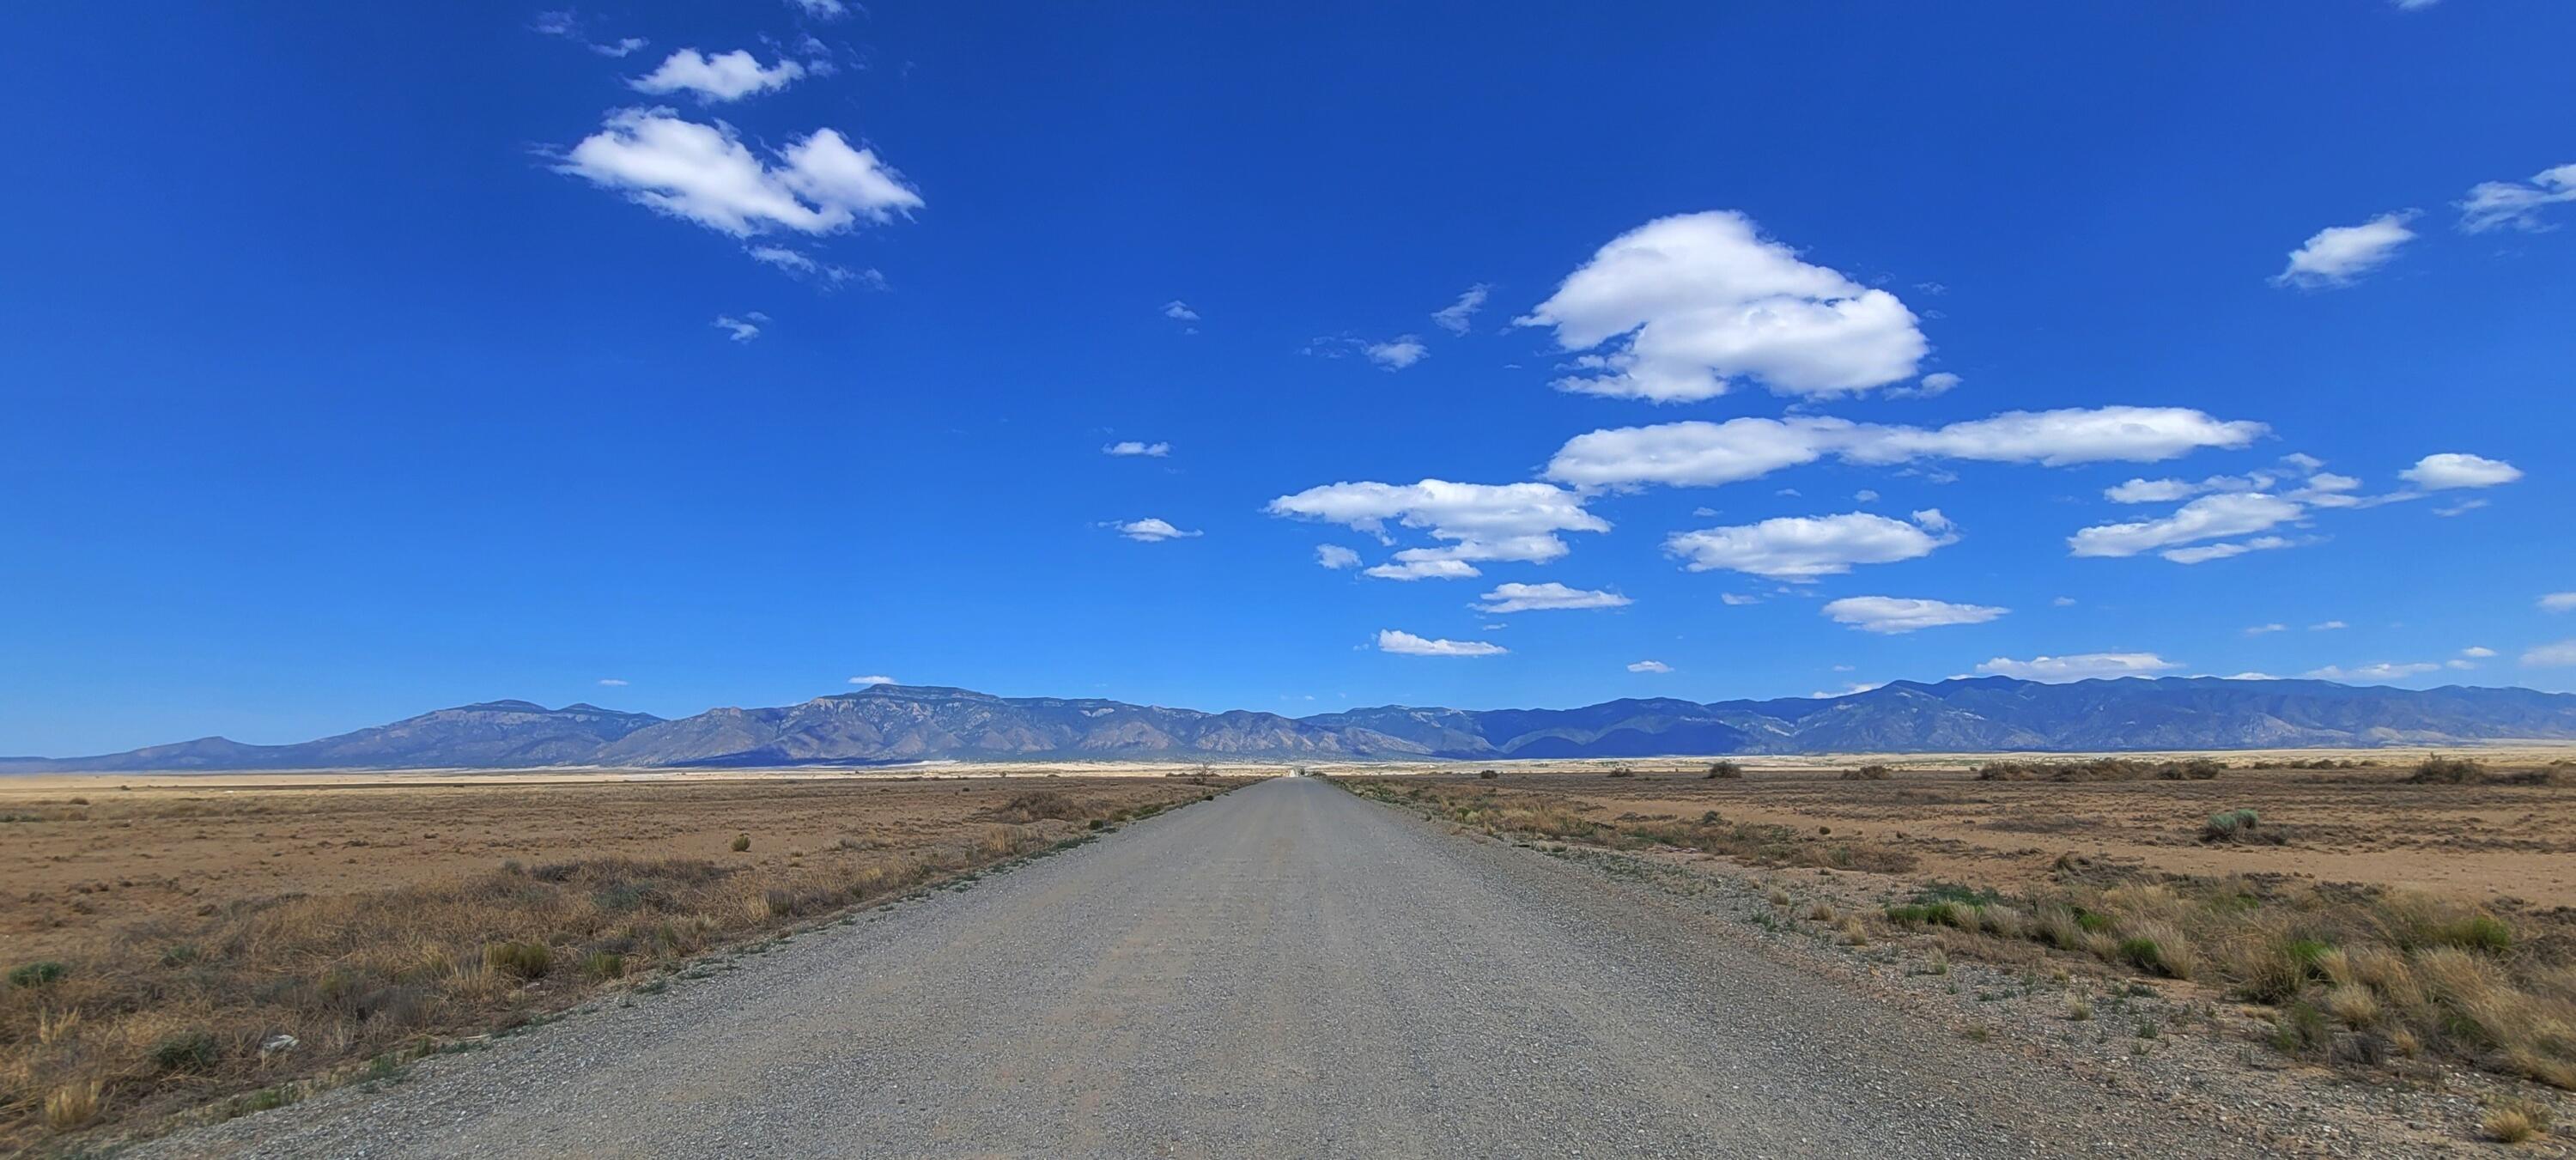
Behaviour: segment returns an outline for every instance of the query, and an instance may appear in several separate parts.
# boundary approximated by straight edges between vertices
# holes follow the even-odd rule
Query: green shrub
[[[731,850],[738,853],[748,851],[751,846],[751,839],[747,833],[740,833],[733,840],[730,846]]]
[[[152,1057],[155,1065],[165,1072],[201,1072],[210,1070],[221,1060],[221,1045],[213,1034],[201,1030],[165,1038],[153,1048]]]
[[[8,981],[14,986],[25,988],[44,986],[60,980],[68,972],[63,963],[52,961],[39,961],[24,964],[14,968],[8,974]]]
[[[588,977],[597,980],[606,980],[621,977],[625,972],[624,955],[607,951],[595,951],[584,957],[581,965],[583,973]]]
[[[1711,764],[1706,771],[1705,779],[1741,779],[1744,775],[1744,769],[1741,764],[1730,760],[1721,760]]]
[[[485,949],[485,962],[491,969],[524,981],[541,978],[550,971],[552,964],[551,950],[542,943],[524,942],[502,942],[488,945]]]
[[[1871,763],[1841,773],[1841,780],[1889,780],[1893,774],[1893,769],[1885,764]]]

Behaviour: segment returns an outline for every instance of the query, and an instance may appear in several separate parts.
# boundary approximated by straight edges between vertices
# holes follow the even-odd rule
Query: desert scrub
[[[281,1104],[313,1074],[354,1075],[367,1059],[542,1018],[624,978],[657,977],[708,951],[758,938],[815,916],[924,886],[1082,834],[1083,822],[1200,799],[1208,790],[1182,783],[1057,790],[1068,803],[1044,807],[1069,818],[999,825],[975,810],[892,839],[810,850],[798,866],[750,860],[587,858],[459,873],[386,890],[219,901],[197,911],[101,926],[49,947],[44,959],[0,964],[0,1152],[83,1152],[87,1141],[47,1137],[151,1118],[202,1102],[242,1113]],[[263,1054],[261,1046],[284,1033],[297,1045]],[[781,915],[767,905],[773,890],[787,903]]]
[[[2150,780],[2209,780],[2217,778],[2227,767],[2211,758],[2196,758],[2180,761],[2150,762],[2124,758],[2104,758],[2085,761],[2037,762],[2011,760],[1991,762],[1977,768],[1975,780],[1994,781],[2108,782]]]
[[[1889,780],[1894,772],[1892,768],[1884,764],[1873,763],[1863,765],[1843,772],[1840,776],[1840,780],[1855,781],[1866,781]]]
[[[1660,846],[1724,855],[1752,865],[1900,872],[1915,865],[1914,856],[1888,846],[1775,824],[1727,822],[1713,810],[1694,818],[1629,816],[1606,820],[1588,816],[1598,808],[1567,797],[1534,791],[1374,779],[1339,783],[1360,796],[1418,809],[1433,816],[1490,834],[1510,834],[1589,844],[1620,850],[1641,850]]]
[[[1729,760],[1720,760],[1712,763],[1705,772],[1704,779],[1741,779],[1744,775],[1744,768],[1740,763]]]

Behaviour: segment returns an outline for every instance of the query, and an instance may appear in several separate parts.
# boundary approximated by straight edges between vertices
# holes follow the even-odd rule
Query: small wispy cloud
[[[1466,334],[1472,326],[1472,318],[1482,307],[1488,298],[1491,286],[1479,283],[1470,287],[1452,304],[1432,313],[1431,317],[1436,324],[1453,334]]]
[[[768,315],[755,311],[746,313],[742,318],[720,315],[710,325],[726,332],[731,340],[740,343],[747,343],[757,338],[762,333],[762,325],[769,321]]]

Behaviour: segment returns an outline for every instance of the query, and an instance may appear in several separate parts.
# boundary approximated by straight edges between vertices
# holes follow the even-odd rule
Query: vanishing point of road
[[[1766,958],[1715,919],[1608,884],[1598,873],[1498,843],[1477,841],[1310,779],[1270,779],[1007,873],[801,936],[732,970],[417,1067],[405,1081],[368,1092],[352,1088],[155,1142],[143,1154],[283,1157],[716,1156],[1698,1156],[1849,1157],[2253,1154],[2250,1143],[1933,1025]]]

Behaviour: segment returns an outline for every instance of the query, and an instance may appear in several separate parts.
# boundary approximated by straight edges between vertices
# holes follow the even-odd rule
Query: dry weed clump
[[[1651,817],[1599,820],[1585,815],[1592,808],[1567,797],[1533,792],[1370,780],[1341,783],[1362,796],[1419,808],[1460,825],[1495,834],[1509,833],[1629,850],[1662,846],[1727,856],[1754,865],[1901,872],[1916,865],[1915,857],[1897,849],[1769,823],[1729,823],[1713,809],[1695,820]]]
[[[1986,763],[1976,770],[1974,779],[1985,781],[2117,782],[2124,781],[2159,780],[2175,781],[2216,779],[2227,767],[2212,758],[2198,757],[2180,761],[2151,762],[2124,758],[2107,758],[2061,762],[1999,761]]]
[[[2509,921],[2470,901],[2411,891],[2304,887],[2265,894],[2239,879],[2185,880],[2100,887],[2070,886],[2037,898],[2007,899],[1991,892],[1936,883],[1883,913],[1890,924],[1936,931],[1942,947],[2014,960],[2030,941],[2095,958],[2116,969],[2145,975],[2204,981],[2276,1010],[2274,1044],[2285,1052],[2331,1062],[2372,1063],[2430,1052],[2498,1072],[2576,1090],[2576,970],[2564,935],[2526,940]]]
[[[1853,781],[1871,781],[1888,780],[1893,776],[1894,770],[1885,764],[1870,763],[1845,771],[1840,776],[1840,780]]]
[[[211,906],[197,914],[98,930],[86,942],[43,961],[12,964],[0,989],[0,1153],[28,1146],[46,1135],[239,1095],[230,1105],[246,1111],[285,1101],[290,1081],[396,1053],[422,1051],[441,1037],[507,1028],[569,1005],[609,981],[676,966],[705,951],[946,876],[1076,840],[1084,824],[1158,813],[1165,803],[1119,808],[1116,799],[1043,792],[1014,798],[1010,808],[1039,821],[932,830],[904,849],[829,849],[820,856],[776,862],[592,858],[526,867],[513,863],[469,876],[358,894],[278,897]]]

